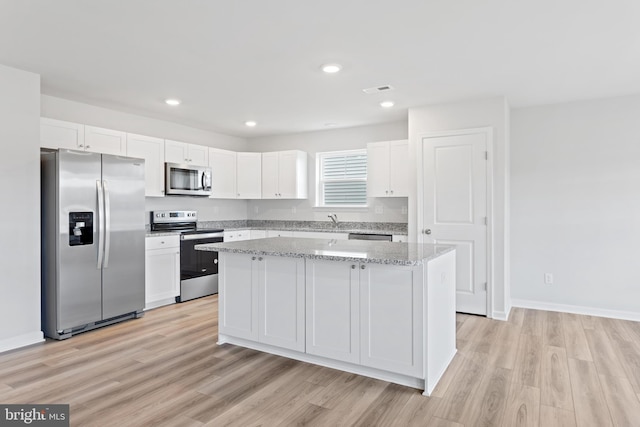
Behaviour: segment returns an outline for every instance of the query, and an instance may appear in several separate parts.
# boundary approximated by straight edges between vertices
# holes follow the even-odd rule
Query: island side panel
[[[456,353],[456,254],[454,250],[429,261],[426,265],[426,279],[425,312],[426,330],[425,339],[426,345],[425,352],[426,356],[425,363],[425,388],[424,395],[430,395]]]

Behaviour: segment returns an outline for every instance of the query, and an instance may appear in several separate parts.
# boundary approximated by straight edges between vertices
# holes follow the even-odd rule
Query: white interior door
[[[485,130],[422,138],[423,156],[423,215],[420,234],[424,243],[456,244],[457,254],[457,285],[457,295],[456,304],[458,312],[487,315],[487,156],[486,158],[488,134]]]

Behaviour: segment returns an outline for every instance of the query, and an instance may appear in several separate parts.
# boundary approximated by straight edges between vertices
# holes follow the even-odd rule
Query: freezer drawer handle
[[[98,248],[97,265],[97,269],[101,269],[104,255],[103,247],[104,241],[104,195],[102,189],[101,181],[97,179],[96,185],[98,204]]]
[[[105,200],[104,204],[105,229],[105,236],[104,259],[103,268],[108,268],[110,251],[110,240],[111,226],[110,203],[110,196],[108,188],[107,181],[103,181],[104,196]]]

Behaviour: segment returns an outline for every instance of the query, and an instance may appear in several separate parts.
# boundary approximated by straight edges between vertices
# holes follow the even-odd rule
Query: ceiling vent
[[[371,88],[363,89],[363,92],[370,94],[390,91],[394,89],[391,85],[384,85],[380,86]]]

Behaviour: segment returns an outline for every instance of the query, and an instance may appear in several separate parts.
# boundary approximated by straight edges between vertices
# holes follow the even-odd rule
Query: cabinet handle
[[[219,260],[218,259],[214,259],[214,264],[218,264]]]
[[[88,149],[92,147],[90,145],[86,145],[85,148]]]
[[[360,269],[364,270],[366,267],[363,263],[361,266],[360,264]]]
[[[392,194],[395,192],[392,190],[390,190],[390,193]]]
[[[431,233],[431,229],[426,229],[422,231],[424,232],[423,233],[427,235],[430,235]]]
[[[385,190],[385,194],[388,194],[390,192],[387,190]]]
[[[253,260],[251,261],[255,261],[256,259],[256,258],[254,255],[251,259]]]
[[[79,144],[78,147],[78,148],[82,148],[85,146],[83,144]]]
[[[263,259],[264,258],[260,257],[259,256],[258,261],[262,261]]]
[[[351,265],[351,269],[356,269],[356,266],[355,265]]]
[[[165,241],[162,241],[159,243],[164,244],[165,244]]]

